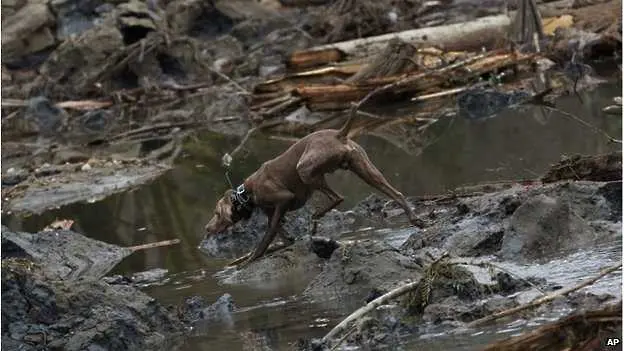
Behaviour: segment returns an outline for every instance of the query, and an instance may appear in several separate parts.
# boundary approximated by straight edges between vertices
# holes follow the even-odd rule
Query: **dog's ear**
[[[227,204],[232,205],[232,195],[234,191],[231,189],[227,189],[224,194],[223,199]]]
[[[232,201],[231,196],[233,191],[231,190],[227,190],[224,195],[222,199],[217,203],[217,211],[222,219],[232,222]]]

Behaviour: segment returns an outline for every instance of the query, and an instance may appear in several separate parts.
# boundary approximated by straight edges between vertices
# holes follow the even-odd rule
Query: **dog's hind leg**
[[[349,169],[368,184],[378,190],[398,203],[403,208],[411,223],[416,226],[421,228],[425,226],[424,222],[416,217],[403,194],[389,184],[383,175],[374,165],[370,160],[362,147],[354,143],[353,144],[355,150],[350,153]]]

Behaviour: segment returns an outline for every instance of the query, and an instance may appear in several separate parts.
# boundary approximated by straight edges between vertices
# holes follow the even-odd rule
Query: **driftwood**
[[[544,183],[550,183],[565,180],[579,180],[621,182],[622,178],[622,151],[617,151],[606,154],[581,156],[577,155],[562,158],[560,161],[550,167],[546,173],[539,179]]]
[[[529,309],[536,307],[553,300],[558,297],[566,295],[583,288],[591,285],[603,277],[621,268],[623,263],[620,261],[617,265],[604,269],[596,276],[588,279],[575,286],[557,291],[551,294],[546,295],[527,304],[496,313],[474,321],[468,324],[467,327],[473,327],[480,326],[492,321]],[[325,345],[331,346],[331,340],[350,326],[350,324],[390,300],[403,295],[419,288],[421,281],[420,280],[403,285],[377,298],[354,312],[344,319],[322,338],[321,342]],[[445,254],[436,259],[431,263],[431,267],[449,256]],[[451,262],[451,264],[473,264],[459,261],[457,262]],[[341,338],[339,342],[343,342],[344,338]]]
[[[443,47],[447,50],[474,50],[483,46],[489,47],[493,44],[503,42],[512,25],[512,19],[516,18],[520,11],[528,12],[529,16],[518,16],[519,23],[536,20],[529,15],[533,13],[541,14],[545,21],[546,17],[559,16],[569,8],[569,0],[562,0],[543,3],[537,6],[537,10],[529,4],[529,8],[520,8],[516,11],[510,11],[506,14],[482,17],[475,20],[461,23],[423,28],[340,42],[313,47],[304,51],[295,53],[292,57],[302,58],[316,51],[338,50],[342,55],[354,55],[364,50],[369,54],[379,52],[390,39],[397,38],[409,43],[415,44],[419,43],[429,46]],[[534,29],[541,30],[540,24],[535,23]],[[304,60],[298,59],[297,64],[303,64]]]
[[[420,280],[401,286],[375,299],[351,314],[336,326],[327,334],[322,338],[322,342],[329,344],[330,340],[349,326],[350,323],[360,318],[390,300],[401,296],[419,287],[420,283]]]
[[[351,314],[337,325],[328,333],[322,338],[321,342],[325,344],[329,344],[332,338],[333,338],[348,327],[350,323],[358,319],[382,305],[393,299],[401,296],[414,290],[420,286],[421,280],[420,280],[406,284],[391,291],[373,300],[366,305],[360,308]],[[431,263],[431,266],[435,265],[449,256],[445,253]]]
[[[284,243],[279,243],[270,246],[265,253],[265,256],[278,251],[287,247],[291,245]],[[237,266],[239,264],[243,262],[249,258],[251,256],[252,252],[250,252],[245,255],[242,256],[227,264],[227,267]]]
[[[386,76],[392,76],[408,72],[417,68],[416,62],[412,58],[416,53],[416,48],[410,44],[408,44],[397,38],[393,38],[388,43],[384,50],[377,55],[375,59],[363,67],[355,74],[345,81],[349,83],[358,83],[373,78],[378,78]]]
[[[129,247],[127,248],[133,252],[149,249],[159,247],[175,245],[180,243],[180,239],[173,239],[171,240],[166,240],[158,242],[139,245]]]
[[[311,111],[326,110],[336,110],[349,108],[351,102],[358,101],[366,97],[368,93],[383,87],[382,91],[375,94],[388,93],[394,94],[408,92],[418,93],[422,92],[433,93],[444,85],[448,85],[450,80],[456,84],[467,82],[485,73],[528,62],[536,56],[504,51],[494,51],[484,54],[480,54],[441,68],[407,75],[397,75],[374,78],[355,84],[316,84],[296,87],[292,92],[288,92],[291,85],[286,82],[282,83],[286,94],[273,102],[265,101],[261,103],[257,98],[253,109],[268,108],[276,102],[295,96],[300,97]]]
[[[424,28],[395,33],[341,42],[315,47],[305,51],[310,51],[336,49],[345,54],[352,55],[364,48],[370,53],[380,52],[390,39],[398,38],[405,42],[414,43],[422,43],[426,45],[437,46],[446,46],[464,39],[468,35],[476,33],[487,33],[496,32],[504,34],[510,26],[511,22],[510,18],[506,15],[493,16],[483,17],[473,21],[442,26]]]
[[[542,21],[539,11],[535,2],[535,0],[519,0],[519,8],[517,13],[514,17],[512,25],[512,37],[515,42],[519,44],[532,44],[536,46],[534,49],[539,49],[539,40],[544,39],[544,33]]]
[[[601,310],[587,311],[569,316],[560,320],[519,336],[508,338],[494,343],[487,346],[483,351],[513,351],[536,350],[560,350],[581,351],[598,350],[608,338],[614,338],[622,328],[622,300]]]
[[[537,307],[553,300],[559,297],[564,296],[593,284],[603,277],[621,268],[623,263],[620,261],[617,265],[604,269],[596,276],[588,279],[575,286],[570,287],[565,289],[561,289],[553,293],[535,300],[527,304],[499,312],[476,320],[468,324],[467,327],[471,328],[480,326],[504,317],[512,315],[516,313]]]

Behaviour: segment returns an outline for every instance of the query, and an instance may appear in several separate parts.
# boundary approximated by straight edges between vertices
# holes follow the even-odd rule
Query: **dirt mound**
[[[222,233],[217,234],[205,237],[200,244],[199,247],[204,253],[211,257],[224,258],[236,258],[247,253],[255,248],[258,243],[265,234],[268,226],[268,219],[261,211],[255,210],[250,219],[239,222]],[[307,234],[310,227],[309,219],[312,212],[308,207],[304,207],[302,210],[295,213],[287,213],[283,221],[283,227],[291,239],[297,239]]]
[[[72,350],[99,349],[116,350],[139,349],[160,349],[164,345],[173,345],[174,335],[183,331],[184,326],[176,316],[162,307],[152,298],[130,286],[112,285],[101,282],[84,282],[50,281],[42,275],[38,268],[28,261],[2,259],[2,329],[3,349],[11,350],[38,349],[42,348]]]
[[[541,179],[544,183],[566,180],[612,181],[622,180],[622,156],[621,152],[609,153],[611,154],[585,156],[577,155],[570,157],[565,157],[560,161],[552,166],[548,171]]]
[[[311,279],[315,274],[319,273],[322,266],[326,259],[320,258],[313,250],[312,241],[307,237],[297,241],[292,245],[286,248],[265,256],[261,258],[249,265],[239,270],[232,268],[227,269],[219,273],[218,277],[223,284],[254,284],[270,285],[279,284],[286,280],[300,279],[304,280]]]
[[[54,280],[64,280],[68,281],[83,280],[99,280],[124,258],[133,252],[129,249],[90,239],[82,235],[68,230],[54,231],[44,231],[34,234],[19,232],[13,232],[2,226],[2,259],[11,258],[26,258],[35,262],[43,267],[41,273]]]
[[[250,219],[239,222],[224,232],[204,238],[199,245],[200,250],[210,257],[223,258],[236,258],[247,253],[255,248],[257,244],[266,233],[268,221],[267,217],[259,211],[254,211]],[[314,205],[310,203],[297,211],[286,214],[282,224],[289,238],[295,240],[301,239],[309,235],[312,229],[311,215],[315,210]],[[337,239],[341,231],[352,229],[355,222],[353,214],[333,210],[319,220],[315,236]],[[324,245],[319,241],[312,241],[316,245]],[[325,251],[323,247],[319,247],[319,251]],[[319,253],[320,257],[325,254]]]
[[[342,243],[341,247],[335,250],[323,268],[322,272],[308,285],[303,294],[318,300],[323,299],[331,299],[348,297],[355,300],[362,301],[373,288],[386,289],[401,281],[410,280],[416,280],[420,278],[421,268],[411,259],[403,255],[386,243],[369,240],[363,240],[350,243]]]
[[[576,215],[568,204],[558,199],[543,195],[537,195],[523,203],[514,213],[511,218],[509,227],[504,236],[500,253],[503,258],[510,258],[517,259],[521,257],[532,259],[548,259],[554,253],[569,249],[577,249],[590,244],[597,239],[597,235],[586,221]]]
[[[618,234],[608,230],[595,230],[595,226],[602,228],[601,223],[617,220],[614,211],[621,216],[621,199],[607,195],[617,190],[617,183],[591,182],[576,182],[526,186],[517,184],[503,191],[483,193],[440,201],[434,210],[436,217],[434,224],[423,233],[416,233],[403,244],[402,251],[407,254],[414,253],[426,246],[440,248],[458,256],[478,256],[492,254],[503,254],[506,258],[521,259],[526,254],[526,258],[551,257],[561,254],[561,250],[570,250],[581,249],[589,243],[607,239]],[[534,251],[533,245],[537,245],[541,249]]]

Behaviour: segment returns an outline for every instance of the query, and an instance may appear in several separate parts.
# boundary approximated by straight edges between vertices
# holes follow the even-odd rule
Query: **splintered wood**
[[[469,85],[488,73],[495,74],[509,68],[516,70],[520,66],[527,67],[536,58],[536,54],[525,54],[508,50],[496,50],[485,54],[446,52],[433,48],[418,48],[395,39],[380,53],[366,62],[335,62],[323,67],[305,70],[261,83],[255,87],[251,108],[264,117],[272,117],[289,109],[304,105],[312,111],[342,110],[350,107],[351,103],[359,101],[374,89],[398,82],[406,82],[397,85],[386,94],[386,98],[399,94],[409,94],[413,97],[422,94],[430,94]],[[296,58],[298,67],[307,66],[300,59],[308,54],[311,62],[319,62],[326,57],[327,52],[321,52],[317,58],[311,53],[304,52],[292,56]]]

